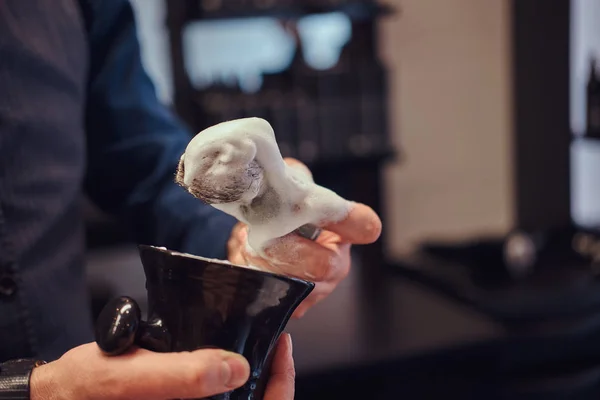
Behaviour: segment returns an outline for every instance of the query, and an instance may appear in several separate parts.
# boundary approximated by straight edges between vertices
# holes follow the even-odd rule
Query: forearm
[[[15,359],[0,363],[0,399],[12,399],[16,400],[23,399],[51,399],[41,394],[46,391],[46,384],[48,381],[44,375],[45,370],[39,375],[38,370],[45,368],[47,364],[44,361],[32,359]]]
[[[153,85],[142,65],[133,12],[128,0],[107,0],[96,3],[91,16],[90,34],[91,60],[86,121],[88,156],[88,166],[85,189],[92,201],[107,213],[120,216],[127,221],[137,242],[165,247],[208,257],[224,258],[226,243],[234,222],[231,218],[193,198],[174,182],[178,162],[191,138],[190,134],[178,119],[158,101]]]
[[[44,365],[34,369],[32,372],[30,380],[30,400],[52,400],[60,398],[58,393],[54,390],[52,390],[52,375],[51,373],[53,365]]]

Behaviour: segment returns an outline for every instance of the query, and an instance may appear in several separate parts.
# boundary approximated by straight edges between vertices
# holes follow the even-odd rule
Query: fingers
[[[192,352],[172,353],[157,353],[138,349],[127,355],[109,359],[113,373],[122,379],[123,388],[121,398],[138,398],[163,400],[169,398],[203,398],[231,391],[243,385],[249,378],[250,368],[248,363],[241,355],[220,350],[206,349]]]
[[[382,223],[380,219],[373,209],[363,204],[357,203],[353,203],[352,207],[347,217],[343,220],[336,223],[326,225],[322,227],[339,235],[343,241],[354,244],[369,244],[375,242],[380,236],[382,228]]]
[[[283,334],[278,343],[273,361],[271,374],[265,394],[265,400],[293,400],[295,391],[295,369],[292,354],[292,343],[290,334]]]
[[[300,318],[313,306],[328,296],[343,279],[348,275],[351,266],[350,243],[343,243],[340,236],[329,231],[324,230],[316,242],[291,234],[277,241],[267,249],[264,258],[248,253],[245,246],[247,233],[241,225],[240,229],[234,228],[234,232],[228,244],[229,260],[234,263],[241,265],[253,265],[265,270],[312,281],[316,284],[314,289],[308,297],[294,311],[293,318]]]
[[[266,261],[279,272],[315,282],[343,279],[347,275],[350,265],[350,246],[346,244],[337,246],[333,249],[294,234],[292,234],[278,239],[264,251]]]
[[[374,210],[366,205],[359,203],[353,203],[352,208],[348,216],[342,221],[324,226],[323,228],[336,233],[340,235],[344,241],[354,244],[369,244],[374,242],[379,238],[382,228],[382,222]],[[288,166],[304,171],[312,180],[312,174],[309,168],[300,161],[293,158],[283,158]]]
[[[311,293],[296,309],[292,315],[292,318],[297,319],[301,318],[314,306],[329,296],[337,286],[338,282],[320,282],[315,284],[315,289]]]

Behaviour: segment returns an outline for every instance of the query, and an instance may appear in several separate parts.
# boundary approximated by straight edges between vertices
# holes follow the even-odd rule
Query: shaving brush
[[[302,169],[289,166],[284,161],[276,142],[274,131],[268,122],[259,118],[244,118],[215,125],[201,132],[191,140],[180,160],[176,175],[176,182],[197,198],[249,225],[249,244],[256,250],[272,239],[294,232],[310,239],[316,239],[320,230],[316,226],[324,221],[336,221],[346,217],[349,210],[349,202],[329,190],[314,183],[310,174]]]

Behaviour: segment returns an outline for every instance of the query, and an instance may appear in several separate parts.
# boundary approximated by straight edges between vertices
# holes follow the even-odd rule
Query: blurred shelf
[[[173,0],[167,2],[174,86],[175,108],[180,117],[196,132],[224,121],[252,116],[263,118],[272,124],[282,156],[296,158],[307,164],[313,172],[316,181],[345,197],[368,205],[382,215],[382,169],[384,163],[397,156],[388,124],[389,116],[387,70],[378,56],[378,17],[397,13],[395,8],[368,0],[291,1],[255,0]],[[214,82],[208,87],[196,88],[185,66],[184,32],[186,25],[195,21],[260,17],[271,17],[287,19],[334,12],[342,13],[350,17],[352,28],[351,40],[344,45],[336,65],[325,71],[315,71],[302,58],[302,41],[297,31],[294,35],[296,42],[296,52],[289,67],[283,72],[264,74],[261,88],[257,93],[242,94],[238,82]],[[377,251],[367,256],[371,259],[383,259],[382,250],[376,246]],[[288,28],[294,31],[293,23]]]
[[[534,258],[527,274],[519,277],[510,272],[516,270],[505,263],[506,245],[507,236],[481,238],[456,242],[424,242],[416,252],[403,255],[392,268],[403,275],[420,282],[452,299],[468,304],[492,319],[506,323],[530,323],[534,321],[566,320],[598,315],[600,304],[600,279],[592,257],[578,252],[573,243],[583,243],[583,233],[588,237],[587,242],[594,243],[600,237],[594,232],[573,226],[558,229],[527,233],[536,247]]]
[[[270,0],[263,0],[252,3],[236,3],[219,0],[191,0],[181,1],[169,2],[169,17],[180,23],[186,23],[204,20],[234,19],[262,17],[285,18],[298,18],[309,15],[337,12],[343,13],[353,20],[368,20],[382,16],[394,14],[396,10],[392,6],[380,4],[369,1],[338,1],[297,4],[287,4]]]
[[[572,141],[586,140],[595,141],[600,140],[600,132],[593,133],[585,129],[580,131],[574,132],[576,131],[571,131],[571,137]]]
[[[600,142],[600,137],[584,135],[574,135],[572,136],[572,140],[573,142],[582,141],[587,141]]]
[[[350,157],[333,157],[325,158],[313,161],[301,160],[312,170],[316,170],[335,167],[339,168],[358,167],[375,164],[379,164],[398,160],[399,156],[398,152],[391,149],[387,149],[362,156]]]

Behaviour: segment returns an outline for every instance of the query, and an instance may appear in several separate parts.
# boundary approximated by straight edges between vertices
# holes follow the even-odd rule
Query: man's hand
[[[265,396],[264,400],[293,400],[295,391],[295,371],[292,353],[292,342],[290,334],[284,334],[279,341],[276,350],[272,363],[271,370],[271,375],[267,385]]]
[[[156,353],[141,349],[136,349],[124,355],[113,357],[103,355],[95,343],[89,343],[70,350],[58,360],[34,369],[31,378],[31,400],[66,400],[115,399],[166,400],[176,398],[203,398],[231,391],[245,384],[249,377],[249,364],[241,355],[220,350],[205,349],[192,352],[172,353]],[[294,392],[294,368],[291,353],[291,339],[288,334],[284,334],[278,344],[267,389],[265,400],[293,400]]]
[[[363,204],[355,203],[348,216],[342,221],[323,226],[323,231],[315,242],[295,234],[291,234],[277,240],[275,244],[265,250],[268,260],[257,257],[247,251],[247,226],[239,222],[234,228],[228,244],[228,257],[230,262],[243,265],[253,265],[276,272],[315,282],[316,286],[313,291],[294,312],[294,317],[299,318],[311,307],[329,295],[348,274],[351,266],[350,248],[352,244],[369,244],[374,242],[380,237],[382,226],[381,221],[375,212],[369,207]],[[310,174],[307,167],[299,161],[287,158],[285,163],[296,168],[301,168]]]

